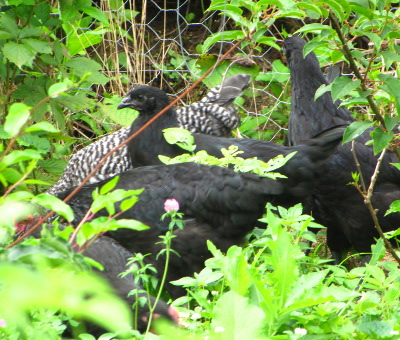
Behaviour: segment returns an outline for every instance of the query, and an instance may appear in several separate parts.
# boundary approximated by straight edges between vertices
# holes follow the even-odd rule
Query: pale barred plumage
[[[224,80],[222,84],[210,90],[201,101],[176,110],[179,124],[182,127],[192,132],[203,133],[218,136],[228,136],[232,130],[238,126],[240,120],[237,110],[233,105],[233,101],[247,88],[250,82],[250,75],[238,74]],[[66,190],[81,183],[105,155],[129,136],[130,127],[126,127],[104,137],[80,150],[72,156],[58,182],[48,189],[46,193],[55,194]],[[123,146],[109,157],[98,171],[90,178],[89,183],[95,183],[116,175],[132,167],[128,153],[127,146]]]

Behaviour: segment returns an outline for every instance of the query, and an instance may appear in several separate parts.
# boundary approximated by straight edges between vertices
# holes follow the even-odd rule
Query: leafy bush
[[[123,0],[103,2],[108,11],[100,11],[90,0],[72,1],[62,0],[55,4],[41,0],[10,0],[3,3],[0,12],[0,106],[0,175],[2,197],[0,201],[0,273],[0,336],[6,339],[60,338],[66,323],[76,324],[73,318],[90,320],[114,332],[131,328],[131,316],[106,283],[89,271],[88,260],[67,245],[73,230],[46,233],[42,239],[30,239],[6,249],[15,235],[14,224],[39,213],[27,202],[53,210],[68,220],[72,220],[72,212],[65,203],[41,193],[62,171],[66,163],[65,156],[94,137],[113,130],[116,124],[129,125],[135,114],[115,110],[121,95],[130,84],[125,72],[134,70],[135,62],[108,41],[122,33],[133,46],[137,41],[127,33],[137,12],[125,8]],[[191,278],[183,278],[175,283],[189,288],[188,295],[174,302],[188,318],[183,322],[188,331],[160,325],[161,336],[146,334],[147,339],[259,339],[393,339],[399,336],[400,313],[398,305],[400,289],[398,267],[394,262],[380,262],[385,250],[380,239],[374,248],[372,261],[365,267],[350,269],[331,266],[316,250],[304,256],[305,240],[315,241],[315,237],[306,227],[315,226],[310,216],[303,215],[300,206],[287,209],[269,207],[265,220],[269,227],[265,230],[256,229],[244,247],[233,246],[224,255],[210,243],[209,248],[214,257],[207,261],[205,269]],[[399,10],[389,1],[286,1],[213,0],[209,9],[230,18],[239,28],[210,35],[197,49],[202,52],[210,52],[216,42],[241,40],[242,57],[263,52],[267,45],[279,49],[276,37],[268,33],[267,27],[280,27],[279,37],[295,32],[283,23],[287,20],[298,23],[297,33],[307,34],[311,38],[304,52],[314,51],[324,65],[345,59],[349,64],[354,77],[342,76],[318,92],[331,91],[333,97],[343,99],[343,105],[356,107],[356,115],[362,119],[348,129],[345,139],[350,141],[371,126],[377,126],[373,135],[374,150],[378,154],[389,148],[398,153],[398,132],[394,126],[398,123],[400,83],[397,78],[399,55]],[[247,101],[258,101],[257,90],[269,83],[269,93],[274,100],[262,104],[261,116],[244,117],[238,134],[269,139],[276,134],[270,123],[272,118],[283,126],[287,123],[289,71],[279,59],[272,61],[272,70],[266,74],[256,62],[249,68],[225,60],[205,82],[210,87],[216,85],[225,71],[250,73],[256,81]],[[171,70],[186,67],[192,76],[184,78],[189,82],[216,64],[217,58],[211,54],[191,60],[171,50],[169,63],[160,63],[159,69]],[[138,228],[137,222],[102,220],[84,223],[78,235],[78,244],[84,247],[86,241],[108,228],[127,227]],[[111,200],[127,199],[126,208],[135,202],[135,194],[120,192],[108,195],[111,184],[100,192],[93,209],[108,208],[112,216]],[[139,269],[138,275],[155,286],[154,281]],[[400,211],[400,202],[394,201],[389,212]],[[186,303],[197,305],[194,310],[181,307]],[[177,82],[177,73],[170,72],[170,78]],[[362,44],[367,37],[369,45]]]

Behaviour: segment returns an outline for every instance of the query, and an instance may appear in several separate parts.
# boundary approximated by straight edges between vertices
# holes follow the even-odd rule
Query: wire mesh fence
[[[114,24],[110,28],[101,44],[91,48],[90,53],[95,54],[103,63],[105,73],[111,80],[106,91],[123,95],[131,87],[137,84],[145,84],[161,87],[170,95],[178,95],[193,83],[200,75],[199,65],[208,65],[207,58],[213,63],[235,43],[233,42],[220,41],[215,43],[204,53],[199,53],[199,47],[211,34],[235,28],[235,22],[214,11],[206,11],[209,3],[188,0],[180,1],[168,1],[146,0],[138,1],[128,0],[116,11],[111,9],[110,1],[95,1],[96,6],[110,18],[114,17]],[[285,125],[286,119],[275,119],[276,111],[281,118],[284,114],[279,108],[287,110],[287,101],[270,89],[271,82],[258,81],[253,83],[246,95],[246,99],[241,106],[244,125],[249,117],[259,119],[260,128],[258,138],[272,139],[281,133]],[[260,75],[269,74],[268,79],[273,81],[275,77],[283,76],[280,72],[273,70],[271,64],[274,59],[280,58],[280,53],[267,45],[262,51],[236,48],[223,71],[214,70],[221,73],[227,72],[231,68],[239,65],[243,71],[251,73],[251,69],[256,69]],[[182,101],[182,105],[199,100],[206,90],[204,85],[193,91]],[[278,31],[274,28],[267,33],[273,36]],[[268,136],[260,135],[266,130],[270,131]],[[217,85],[206,82],[209,87]]]

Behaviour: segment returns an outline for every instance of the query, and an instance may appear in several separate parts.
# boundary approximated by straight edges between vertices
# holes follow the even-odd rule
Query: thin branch
[[[390,243],[385,236],[380,225],[377,215],[377,209],[374,209],[371,199],[372,199],[373,191],[375,185],[379,174],[379,170],[386,152],[386,149],[384,149],[379,157],[376,165],[375,170],[371,178],[371,182],[369,187],[365,198],[365,202],[370,212],[374,222],[376,230],[377,230],[380,236],[384,241],[385,246],[388,252],[393,256],[396,261],[400,264],[400,259]]]

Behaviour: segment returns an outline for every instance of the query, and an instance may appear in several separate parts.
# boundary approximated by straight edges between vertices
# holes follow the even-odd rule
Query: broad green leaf
[[[49,43],[47,42],[35,39],[23,39],[23,44],[28,47],[35,51],[37,53],[41,53],[50,54],[52,53],[52,49]]]
[[[83,51],[85,48],[93,46],[103,41],[102,32],[100,31],[87,31],[82,34],[78,34],[74,31],[68,38],[67,42],[67,46],[69,53],[73,56]]]
[[[250,339],[254,340],[261,339],[261,329],[265,315],[262,309],[256,306],[250,304],[249,299],[241,296],[231,290],[230,292],[224,294],[217,302],[214,308],[214,317],[211,325],[212,339],[225,340],[237,340]]]
[[[25,133],[17,139],[19,145],[28,146],[26,147],[31,147],[40,151],[41,152],[49,152],[51,148],[51,146],[50,142],[48,138],[40,137],[36,135]]]
[[[356,121],[351,124],[351,125],[347,127],[344,133],[343,139],[343,143],[346,143],[351,141],[355,139],[362,134],[369,128],[373,125],[373,122],[367,121]]]
[[[360,86],[361,82],[362,81],[358,79],[354,81],[347,77],[341,76],[343,77],[339,77],[335,78],[333,82],[332,81],[331,93],[333,101],[335,101],[338,99],[347,95],[353,90],[354,90]]]
[[[72,86],[72,82],[69,80],[67,79],[62,82],[51,85],[48,90],[48,95],[53,98],[54,98],[65,92]]]
[[[324,0],[320,2],[328,6],[330,6],[329,7],[339,20],[342,23],[347,17],[347,16],[343,8],[340,3],[333,0]]]
[[[375,244],[371,246],[372,248],[372,256],[370,262],[369,260],[369,265],[375,266],[376,265],[378,261],[382,260],[382,259],[386,253],[386,250],[383,239],[381,238],[379,238]]]
[[[3,47],[3,53],[4,55],[9,61],[15,63],[20,69],[23,65],[30,66],[31,66],[31,62],[32,62],[35,56],[35,53],[29,48],[21,44],[19,44],[10,41],[6,43]]]
[[[23,103],[15,103],[11,105],[4,126],[4,130],[11,136],[15,136],[19,133],[21,129],[27,122],[30,116],[30,109],[32,108]]]
[[[385,114],[384,117],[385,125],[386,129],[390,130],[394,129],[394,128],[399,121],[399,116],[393,116],[393,117],[387,114]]]
[[[74,216],[72,208],[66,203],[61,200],[55,196],[49,194],[43,193],[36,196],[32,199],[32,203],[40,205],[54,211],[62,216],[69,222],[71,222],[74,218]]]
[[[10,36],[15,38],[17,37],[19,33],[19,29],[17,24],[15,20],[16,19],[9,16],[4,12],[3,12],[1,13],[0,14],[0,26],[2,29],[10,34]]]
[[[139,197],[135,196],[133,196],[133,197],[125,199],[125,200],[121,202],[120,207],[122,211],[124,211],[128,210],[134,206],[139,200]]]
[[[214,5],[212,5],[206,10],[209,11],[214,11],[218,10],[223,11],[229,11],[235,13],[239,16],[241,16],[243,13],[242,9],[240,7],[233,5],[230,4],[226,2],[218,4]]]
[[[272,62],[272,69],[271,71],[267,73],[259,74],[256,79],[256,80],[269,81],[274,81],[278,82],[283,83],[289,79],[290,77],[290,72],[287,66],[284,65],[280,59],[278,59]],[[241,131],[245,131],[246,130],[242,130],[242,126],[240,126]],[[256,117],[259,118],[263,118],[261,117]],[[253,118],[253,119],[257,121],[257,120]]]
[[[231,289],[240,295],[244,296],[248,290],[252,281],[248,269],[248,265],[244,256],[242,247],[233,246],[228,249],[224,262],[223,270],[226,278]]]
[[[114,178],[109,181],[100,188],[100,195],[103,195],[114,189],[118,182],[120,177],[119,176],[115,176]]]
[[[106,14],[105,16],[105,12],[103,12],[99,9],[93,6],[89,6],[91,7],[85,7],[81,8],[82,12],[83,12],[96,19],[101,22],[106,26],[109,26],[109,24]]]
[[[149,227],[141,222],[139,221],[128,219],[120,219],[118,220],[114,220],[106,225],[106,227],[101,231],[109,231],[116,230],[120,228],[130,229],[133,230],[140,231],[149,229]]]
[[[195,141],[193,136],[188,130],[180,128],[168,128],[163,130],[164,137],[169,144],[176,144],[182,148],[182,149],[187,150],[191,152],[195,150],[196,146],[194,143]]]
[[[374,142],[373,146],[374,152],[375,155],[379,154],[384,148],[388,147],[394,136],[394,135],[393,131],[386,131],[378,127],[377,129],[376,127],[372,133],[372,137]]]
[[[40,122],[30,126],[25,129],[25,132],[41,131],[45,131],[51,133],[55,133],[60,132],[54,125],[48,122]]]
[[[388,210],[386,211],[385,216],[392,213],[399,212],[400,212],[400,200],[395,200],[397,201],[392,202]]]
[[[231,30],[233,31],[229,31],[221,32],[213,34],[204,41],[202,48],[202,53],[206,53],[211,46],[220,41],[235,40],[239,40],[243,38],[245,36],[243,31],[239,30]]]
[[[71,59],[66,62],[65,65],[78,72],[79,75],[83,75],[85,73],[89,71],[98,71],[102,69],[102,67],[99,63],[94,60],[84,57],[77,57],[72,59]]]
[[[400,80],[396,78],[391,75],[384,74],[380,74],[378,77],[379,81],[380,80],[384,82],[380,86],[392,96],[394,96],[397,113],[400,114]]]
[[[6,181],[6,183],[3,183],[6,187],[7,183],[16,183],[22,176],[22,174],[20,173],[15,169],[9,167],[2,170],[1,173],[2,177],[4,177]]]
[[[322,12],[320,8],[317,6],[313,5],[313,4],[301,1],[296,4],[299,8],[303,8],[309,11],[315,12],[317,15],[322,16]]]
[[[332,32],[334,31],[330,26],[317,23],[312,23],[314,24],[309,24],[302,27],[295,32],[295,33],[306,32],[312,32],[319,33],[324,30],[330,31]]]
[[[331,91],[332,84],[327,85],[323,84],[316,90],[314,97],[314,101],[315,101],[325,93]]]
[[[43,160],[39,160],[38,163],[38,167],[52,174],[56,174],[61,175],[66,167],[67,163],[64,159],[47,159]]]
[[[26,38],[31,37],[37,37],[43,34],[44,33],[40,28],[31,26],[27,26],[25,27],[24,27],[20,30],[19,37],[22,41],[23,42]]]
[[[387,322],[381,321],[369,321],[371,322],[366,322],[361,324],[357,326],[358,330],[368,335],[370,339],[374,339],[393,338],[393,334],[392,336],[391,333],[393,330],[393,326]]]

